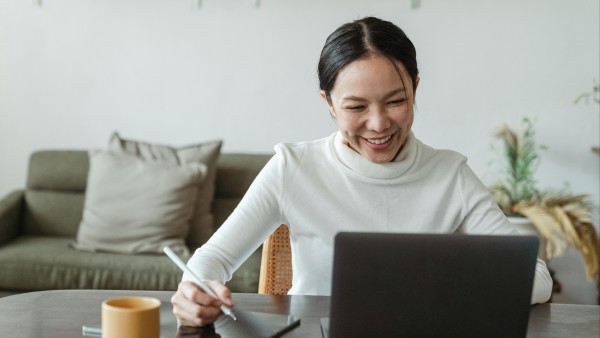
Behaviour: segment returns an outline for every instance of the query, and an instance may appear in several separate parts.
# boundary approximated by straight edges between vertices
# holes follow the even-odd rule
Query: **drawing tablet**
[[[246,337],[249,338],[259,338],[278,337],[300,325],[300,319],[293,316],[246,311],[239,309],[234,310],[237,317],[236,321],[227,316],[223,315],[212,325],[203,328],[187,327],[183,326],[179,327],[175,317],[172,312],[172,304],[168,302],[161,302],[160,316],[161,326],[160,338],[209,338],[213,337],[228,338]],[[84,336],[101,337],[101,321],[97,320],[89,324],[83,325],[82,332]]]

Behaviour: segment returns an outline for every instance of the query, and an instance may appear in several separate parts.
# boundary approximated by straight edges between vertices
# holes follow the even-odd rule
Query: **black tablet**
[[[237,321],[227,316],[223,315],[212,325],[200,328],[194,327],[178,326],[176,319],[172,312],[172,304],[168,302],[161,302],[160,320],[161,322],[161,338],[214,338],[212,337],[229,338],[243,337],[252,338],[262,338],[279,337],[300,325],[300,319],[294,316],[246,311],[239,309],[234,309]],[[91,323],[82,326],[83,336],[100,337],[102,333],[101,326],[101,322],[99,319]]]

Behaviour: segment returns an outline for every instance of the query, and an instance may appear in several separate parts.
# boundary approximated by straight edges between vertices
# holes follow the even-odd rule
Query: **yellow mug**
[[[106,300],[102,304],[102,338],[158,338],[160,334],[160,306],[161,302],[158,299],[146,297],[125,297]]]

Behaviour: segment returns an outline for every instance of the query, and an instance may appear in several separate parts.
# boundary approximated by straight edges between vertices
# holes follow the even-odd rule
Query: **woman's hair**
[[[318,68],[318,73],[320,89],[324,91],[329,102],[331,102],[330,93],[334,86],[338,73],[348,64],[366,56],[375,55],[380,55],[392,60],[401,62],[407,71],[412,81],[413,91],[416,86],[416,81],[418,74],[416,51],[413,44],[402,30],[397,26],[390,22],[373,17],[367,17],[343,25],[334,31],[327,39],[321,53]]]

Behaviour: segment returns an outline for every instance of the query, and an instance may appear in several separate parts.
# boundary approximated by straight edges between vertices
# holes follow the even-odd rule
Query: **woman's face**
[[[374,163],[383,163],[393,161],[399,152],[409,135],[413,120],[413,113],[414,91],[411,81],[403,65],[395,60],[396,68],[391,60],[382,56],[371,56],[353,62],[342,68],[337,77],[334,87],[330,93],[331,103],[327,102],[332,115],[336,120],[341,133],[351,148]],[[327,101],[325,92],[321,91],[321,96]]]

